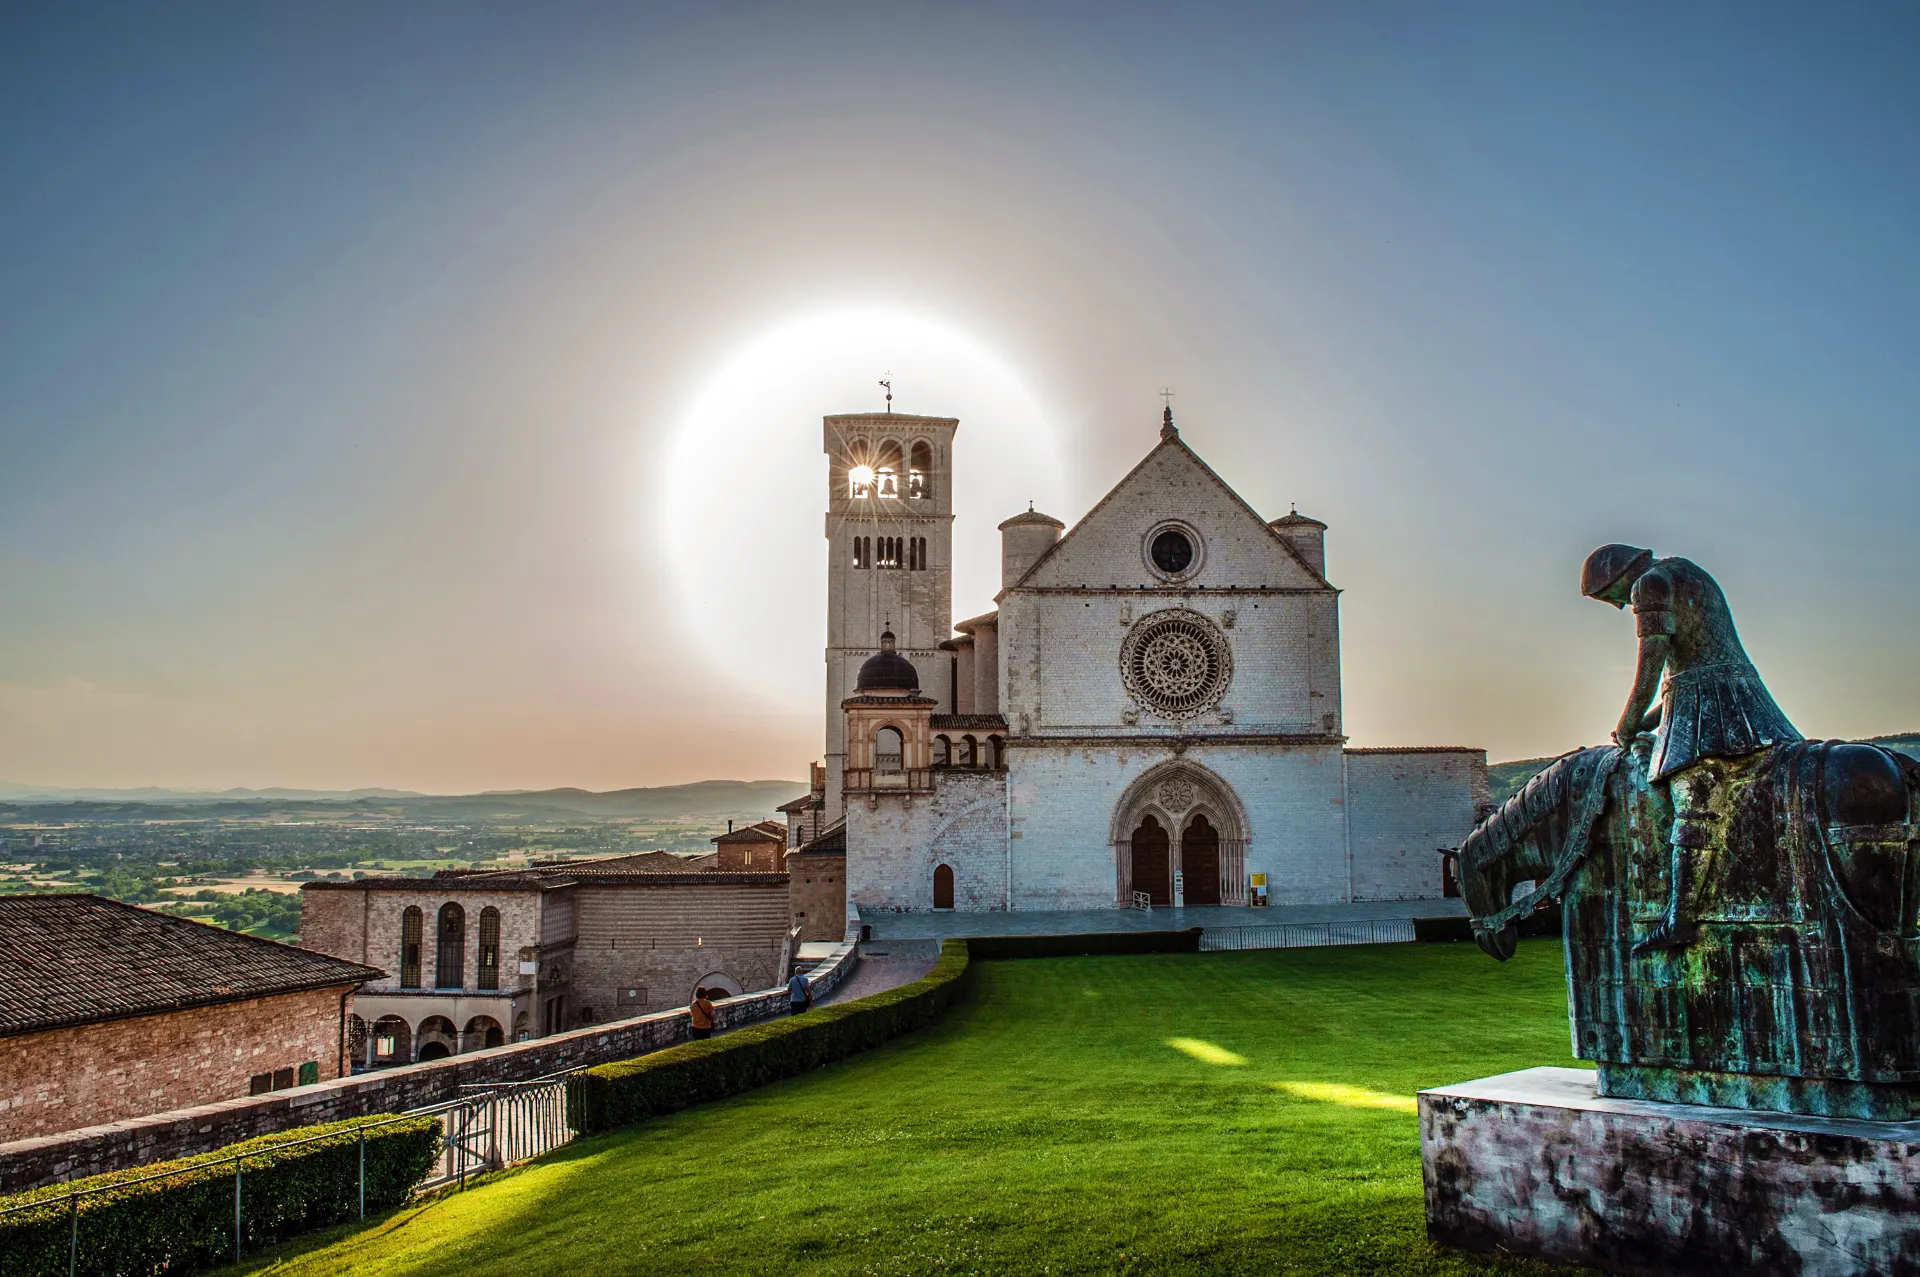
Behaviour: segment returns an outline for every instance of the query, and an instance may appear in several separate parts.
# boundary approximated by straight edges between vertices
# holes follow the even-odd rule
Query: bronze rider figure
[[[1724,593],[1707,572],[1685,558],[1655,559],[1650,550],[1615,544],[1596,549],[1583,564],[1582,594],[1621,608],[1631,603],[1636,619],[1638,658],[1635,682],[1612,739],[1623,749],[1630,749],[1637,734],[1658,728],[1648,767],[1648,780],[1667,783],[1673,805],[1671,890],[1664,917],[1634,950],[1683,949],[1696,938],[1704,880],[1720,819],[1713,802],[1728,775],[1725,763],[1801,737],[1772,698],[1741,645]],[[1657,691],[1660,704],[1648,713]]]

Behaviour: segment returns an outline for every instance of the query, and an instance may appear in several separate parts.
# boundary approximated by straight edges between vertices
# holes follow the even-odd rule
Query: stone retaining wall
[[[641,1055],[689,1040],[688,1012],[681,1008],[419,1064],[363,1073],[351,1077],[0,1144],[0,1194],[211,1151],[239,1141],[287,1129],[376,1113],[396,1113],[456,1098],[462,1086],[530,1080]],[[728,999],[717,1006],[719,1028],[728,1029],[785,1013],[789,1001],[785,986]],[[858,915],[850,909],[848,939],[814,970],[811,979],[816,999],[826,996],[849,976],[858,962]]]

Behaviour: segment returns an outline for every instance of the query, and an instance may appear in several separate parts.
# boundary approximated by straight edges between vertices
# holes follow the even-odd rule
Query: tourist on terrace
[[[790,1014],[797,1015],[809,1010],[814,1002],[809,979],[804,973],[796,972],[789,981],[790,1007]]]
[[[695,996],[689,1007],[691,1031],[692,1038],[696,1040],[711,1039],[715,1027],[714,1006],[709,999],[709,991],[704,987],[698,987],[695,992]]]

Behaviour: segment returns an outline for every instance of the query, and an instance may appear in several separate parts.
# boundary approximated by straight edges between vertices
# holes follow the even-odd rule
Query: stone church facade
[[[1458,845],[1487,803],[1485,751],[1462,747],[1348,750],[1343,736],[1337,590],[1325,577],[1324,525],[1297,513],[1266,522],[1183,441],[1167,413],[1158,445],[1072,528],[1031,509],[1001,524],[1003,573],[995,612],[951,621],[952,456],[958,421],[887,413],[826,417],[824,443],[830,461],[826,756],[811,797],[787,813],[844,846],[847,895],[861,911],[1082,909],[1125,906],[1307,904],[1440,897],[1443,849]]]

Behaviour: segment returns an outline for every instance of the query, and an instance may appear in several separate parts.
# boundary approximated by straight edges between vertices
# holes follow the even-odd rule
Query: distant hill
[[[22,785],[0,782],[0,801],[33,803],[85,801],[94,802],[154,802],[178,805],[257,800],[333,801],[375,797],[418,797],[417,792],[378,788],[366,788],[344,791],[279,788],[253,789],[238,787],[220,791],[178,790],[155,787],[127,788],[72,788]]]
[[[1518,791],[1529,779],[1555,760],[1551,757],[1488,764],[1490,798],[1497,805]],[[1899,734],[1866,738],[1870,742],[1920,759],[1920,733]]]
[[[430,820],[539,822],[575,818],[770,816],[776,807],[808,791],[803,782],[710,780],[683,785],[595,792],[574,788],[533,791],[505,791],[466,795],[424,795],[400,791],[234,791],[218,794],[157,790],[52,790],[21,786],[0,786],[0,801],[11,807],[59,808],[58,814],[68,818],[258,817],[272,815],[316,815],[386,814]]]

